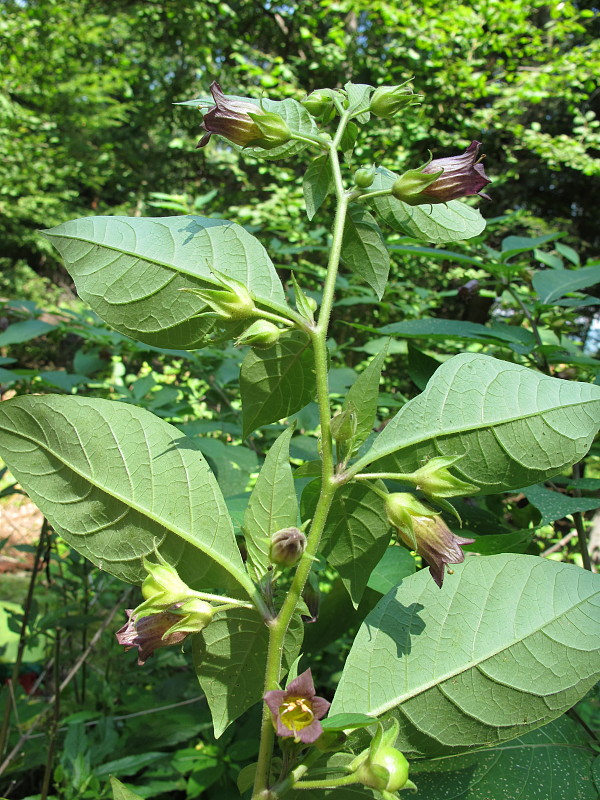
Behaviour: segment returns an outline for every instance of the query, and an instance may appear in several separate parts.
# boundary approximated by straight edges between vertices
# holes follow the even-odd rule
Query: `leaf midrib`
[[[405,702],[424,693],[454,677],[470,670],[516,645],[526,640],[549,625],[560,619],[565,615],[596,596],[600,592],[594,592],[562,612],[533,629],[524,636],[509,643],[497,648],[486,655],[472,660],[466,664],[450,671],[442,676],[438,677],[419,686],[396,699],[391,703],[386,703],[376,709],[369,709],[368,713],[373,715],[378,716],[401,705]],[[514,690],[516,688],[508,684],[502,684]],[[489,680],[493,680],[486,675]]]
[[[161,518],[155,514],[132,500],[121,495],[116,491],[103,486],[70,463],[60,454],[46,444],[43,444],[34,437],[21,431],[16,430],[12,432],[19,437],[37,445],[40,449],[49,453],[73,472],[96,488],[150,519],[157,524],[163,526],[188,543],[196,547],[215,561],[238,581],[248,594],[252,595],[245,575],[231,562],[226,560],[209,547],[195,539],[188,533],[171,522]]]
[[[576,401],[529,413],[515,416],[493,422],[467,425],[438,433],[432,431],[421,434],[420,437],[397,444],[391,445],[381,450],[375,450],[376,441],[371,450],[361,459],[352,466],[352,474],[359,472],[363,466],[381,458],[432,439],[443,440],[462,434],[466,434],[480,430],[494,430],[499,427],[562,410],[566,410],[572,407],[580,408],[586,405],[600,402],[600,397],[582,401]],[[418,395],[414,400],[419,400],[423,395]]]
[[[218,288],[222,287],[220,282],[210,274],[206,275],[197,273],[185,268],[161,260],[154,257],[145,255],[109,244],[101,243],[85,236],[52,232],[51,228],[43,233],[49,238],[66,239],[85,243],[112,251],[120,255],[139,259],[173,272],[178,273]],[[270,298],[255,296],[257,302],[287,314],[289,309]],[[265,251],[267,263],[274,270],[272,262]],[[245,244],[239,239],[246,252],[248,249]],[[101,269],[106,268],[105,264]]]

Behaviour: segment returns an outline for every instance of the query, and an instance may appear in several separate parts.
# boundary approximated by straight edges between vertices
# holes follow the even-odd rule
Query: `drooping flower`
[[[219,84],[215,81],[209,86],[215,105],[205,113],[201,127],[206,132],[196,147],[202,148],[207,144],[212,134],[217,134],[242,147],[257,146],[268,149],[284,144],[290,139],[290,131],[284,119],[278,114],[264,111],[257,105],[248,101],[236,99],[223,93]]]
[[[138,665],[143,665],[156,649],[181,643],[189,633],[181,631],[169,631],[181,618],[176,613],[164,612],[137,619],[134,615],[132,609],[127,609],[128,622],[116,633],[118,643],[124,646],[127,651],[134,647],[138,647]]]
[[[444,580],[446,565],[464,562],[464,555],[461,545],[474,543],[473,539],[457,536],[448,528],[441,515],[409,493],[394,493],[386,497],[386,510],[389,521],[397,529],[402,540],[408,547],[417,551],[429,566],[430,573],[437,585],[441,588]]]
[[[311,670],[308,669],[291,682],[285,690],[273,690],[266,693],[264,699],[273,716],[273,721],[278,737],[293,737],[296,742],[311,743],[318,739],[323,730],[319,720],[323,718],[330,707],[330,703],[323,698],[316,696]]]
[[[483,156],[479,157],[480,142],[472,141],[464,154],[438,159],[434,159],[423,167],[407,171],[396,180],[392,187],[393,196],[410,205],[419,205],[431,203],[442,203],[468,196],[477,195],[490,199],[482,190],[491,181],[486,175],[482,162]]]

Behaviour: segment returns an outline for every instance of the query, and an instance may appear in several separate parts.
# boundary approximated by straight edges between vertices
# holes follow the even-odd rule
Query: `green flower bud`
[[[414,95],[412,87],[405,83],[395,86],[381,86],[376,89],[372,96],[370,104],[370,111],[376,116],[383,118],[392,118],[400,111],[413,104],[417,101],[417,96]]]
[[[291,527],[277,531],[272,537],[270,551],[270,559],[272,563],[287,567],[292,567],[298,562],[305,550],[307,541],[305,534],[295,527]]]
[[[222,289],[202,289],[196,288],[184,290],[199,296],[207,305],[213,309],[214,314],[229,322],[236,322],[257,316],[256,308],[252,296],[241,282],[213,269],[213,275],[221,285]]]
[[[434,457],[422,467],[413,473],[416,488],[433,499],[476,494],[480,489],[474,485],[461,480],[451,474],[448,468],[460,460],[460,457]]]
[[[236,341],[236,346],[249,346],[260,349],[269,347],[277,342],[283,330],[269,321],[260,319],[256,321],[246,329]]]
[[[362,168],[357,170],[354,176],[354,182],[357,187],[362,188],[369,188],[373,184],[375,176],[375,169],[372,167],[368,168]]]
[[[355,436],[357,429],[357,419],[354,411],[344,410],[333,417],[330,424],[330,428],[332,436],[338,444],[343,444],[347,442]]]
[[[246,146],[255,147],[260,147],[268,150],[279,146],[288,142],[291,138],[291,132],[285,120],[278,113],[261,111],[255,113],[249,112],[248,116],[254,121],[261,134],[255,139],[251,139]]]
[[[398,750],[392,746],[397,738],[399,729],[398,722],[394,721],[393,725],[385,732],[380,722],[378,726],[378,730],[371,741],[370,747],[359,754],[349,766],[349,770],[364,785],[384,793],[393,793],[403,788],[414,788],[414,784],[408,780],[409,765],[404,755]]]
[[[327,116],[334,108],[333,101],[331,95],[323,91],[317,90],[314,91],[303,100],[301,101],[303,105],[311,115],[317,118]]]

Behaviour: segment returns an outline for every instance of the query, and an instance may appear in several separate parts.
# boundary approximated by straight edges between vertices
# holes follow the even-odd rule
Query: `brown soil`
[[[5,539],[9,539],[0,550],[0,573],[17,572],[32,569],[34,554],[30,552],[24,552],[18,548],[22,545],[35,545],[38,541],[43,519],[42,514],[28,498],[22,495],[13,495],[0,505],[0,545]]]

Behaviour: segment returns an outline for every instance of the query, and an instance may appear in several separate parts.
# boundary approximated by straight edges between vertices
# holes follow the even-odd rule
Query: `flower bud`
[[[286,122],[279,114],[272,112],[258,111],[254,113],[250,112],[248,115],[256,124],[260,132],[259,137],[249,141],[247,146],[256,147],[260,147],[268,150],[279,146],[288,142],[291,137],[291,132]]]
[[[246,329],[236,341],[236,346],[249,346],[260,349],[269,347],[277,342],[282,332],[280,328],[274,324],[266,320],[261,319],[254,322]]]
[[[409,765],[404,755],[393,746],[398,736],[399,725],[396,719],[388,730],[384,731],[382,725],[378,722],[378,729],[369,747],[357,756],[349,766],[349,771],[364,785],[382,792],[387,797],[387,793],[393,793],[404,788],[415,788],[413,782],[408,780]]]
[[[315,90],[303,100],[301,102],[302,104],[312,116],[316,118],[328,116],[330,112],[334,110],[333,101],[331,95],[326,92]]]
[[[272,537],[270,551],[270,559],[272,563],[287,567],[292,567],[298,562],[305,550],[307,541],[305,534],[295,527],[291,527],[277,531]]]
[[[422,467],[413,473],[416,488],[431,498],[444,498],[476,494],[480,489],[474,485],[461,480],[451,474],[448,468],[457,462],[461,458],[453,457],[434,457]]]
[[[230,322],[241,321],[257,315],[253,297],[242,283],[233,278],[213,269],[213,277],[217,279],[222,289],[205,289],[195,288],[186,290],[198,296],[212,309],[214,313],[225,321]]]
[[[409,493],[395,493],[387,496],[385,503],[386,513],[391,524],[396,527],[403,542],[412,549],[416,550],[429,566],[430,572],[435,582],[441,588],[444,580],[446,565],[464,562],[464,555],[461,545],[474,543],[473,539],[456,536],[448,527],[439,514]]]
[[[422,168],[408,171],[398,178],[392,186],[392,195],[403,202],[412,205],[442,203],[468,196],[477,195],[490,199],[482,190],[491,180],[486,176],[482,162],[483,156],[479,157],[480,143],[474,140],[463,154],[446,158],[432,160]]]
[[[373,183],[375,178],[375,169],[372,167],[368,168],[359,168],[354,175],[354,182],[357,187],[365,189],[370,187]]]
[[[414,95],[412,87],[405,83],[395,86],[381,86],[376,88],[372,96],[370,103],[370,110],[375,116],[388,119],[394,117],[398,112],[415,103],[418,97]]]
[[[357,429],[357,420],[355,411],[344,410],[332,418],[330,424],[331,435],[338,444],[344,444],[350,440],[355,436]]]

